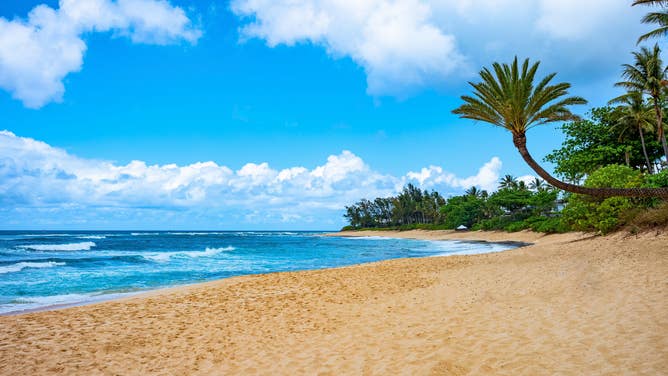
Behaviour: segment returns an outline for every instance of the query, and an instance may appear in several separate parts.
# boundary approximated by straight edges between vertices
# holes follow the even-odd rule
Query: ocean
[[[348,238],[318,236],[323,232],[274,232],[232,231],[228,232],[106,231],[79,231],[59,232],[25,231],[15,232],[1,231],[0,236],[0,314],[12,314],[39,309],[82,304],[125,296],[148,290],[207,281],[241,275],[286,271],[306,270],[344,266],[390,259],[495,252],[513,248],[512,244],[499,244],[450,241],[429,241],[376,237]]]

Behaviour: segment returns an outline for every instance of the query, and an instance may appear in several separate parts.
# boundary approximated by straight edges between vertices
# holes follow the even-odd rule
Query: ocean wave
[[[85,236],[77,236],[77,238],[82,239],[106,239],[106,236],[104,235],[87,235]]]
[[[433,241],[427,241],[436,249],[443,250],[444,252],[432,255],[435,256],[447,256],[472,255],[500,252],[516,248],[518,247],[518,245],[499,243],[476,242],[449,240],[437,240]]]
[[[27,268],[48,268],[66,265],[62,262],[50,262],[20,262],[15,264],[0,266],[0,274],[3,274],[17,272]]]
[[[23,245],[17,246],[20,248],[41,251],[86,251],[97,245],[93,242],[88,241],[88,242],[71,243],[61,244],[35,244]]]
[[[191,251],[169,252],[156,253],[150,254],[142,255],[142,257],[148,260],[158,262],[167,262],[173,257],[187,257],[192,258],[207,257],[211,257],[223,252],[232,251],[236,249],[234,247],[228,246],[229,247],[217,248],[207,248],[203,251]]]
[[[160,235],[160,233],[156,232],[133,232],[129,234],[132,236],[151,236]]]
[[[396,238],[383,236],[378,236],[371,235],[367,236],[363,236],[347,237],[344,238],[351,240],[401,240],[400,238]]]
[[[197,236],[216,235],[224,235],[227,233],[221,232],[169,232],[166,234],[172,235],[193,236]]]
[[[109,293],[72,294],[68,294],[48,296],[39,296],[21,297],[14,299],[10,304],[0,304],[0,314],[8,314],[19,313],[31,310],[59,306],[66,306],[77,305],[102,301],[124,297],[135,295],[141,291],[135,291],[133,292]]]

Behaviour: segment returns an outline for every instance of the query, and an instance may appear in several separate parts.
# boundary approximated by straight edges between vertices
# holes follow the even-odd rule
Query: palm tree
[[[529,184],[529,188],[533,190],[540,191],[546,189],[547,183],[546,185],[545,181],[539,178],[535,177]]]
[[[632,6],[639,5],[662,6],[664,9],[658,12],[651,12],[647,14],[642,18],[641,22],[648,24],[655,24],[659,26],[658,28],[647,33],[639,37],[637,43],[641,43],[641,42],[651,38],[654,38],[668,35],[668,12],[665,8],[668,6],[668,1],[664,0],[637,0],[633,2]]]
[[[518,182],[516,178],[511,175],[507,174],[499,181],[499,189],[510,189],[517,188],[518,186]]]
[[[480,189],[475,186],[473,186],[466,190],[465,193],[466,195],[471,196],[478,198],[481,197],[482,192],[481,191]]]
[[[663,62],[660,56],[660,49],[656,43],[652,50],[642,47],[640,52],[633,52],[635,61],[633,65],[624,63],[622,76],[626,80],[614,84],[630,91],[637,91],[649,95],[652,99],[656,120],[658,137],[661,142],[667,160],[668,162],[668,146],[663,128],[663,112],[662,107],[663,95],[668,68],[663,66]]]
[[[616,196],[637,197],[668,197],[668,188],[595,188],[579,186],[561,181],[553,177],[538,164],[529,153],[526,146],[526,132],[533,127],[554,122],[574,120],[578,118],[569,111],[568,106],[588,103],[583,98],[572,96],[562,98],[568,94],[570,83],[549,84],[556,74],[550,74],[534,85],[534,79],[540,62],[530,65],[527,58],[520,69],[517,56],[511,64],[493,63],[493,72],[484,67],[480,73],[483,82],[469,84],[474,88],[474,96],[461,96],[465,103],[452,112],[464,118],[483,121],[506,129],[512,133],[514,144],[525,161],[539,176],[555,187],[570,192],[604,198]]]
[[[619,104],[624,114],[617,121],[616,125],[620,130],[620,138],[629,130],[638,131],[640,137],[642,149],[649,174],[653,173],[652,165],[648,157],[643,130],[648,130],[653,129],[651,109],[648,109],[644,102],[642,93],[635,91],[623,95],[614,99],[609,102],[611,104]]]

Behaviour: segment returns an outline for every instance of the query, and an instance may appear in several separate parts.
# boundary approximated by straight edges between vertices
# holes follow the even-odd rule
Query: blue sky
[[[0,76],[0,111],[6,132],[0,135],[0,228],[335,229],[342,225],[342,206],[362,197],[391,194],[409,181],[446,194],[458,194],[470,184],[492,189],[497,176],[532,174],[512,146],[510,135],[491,126],[460,120],[450,114],[479,68],[495,60],[508,61],[515,55],[542,60],[544,73],[559,71],[557,79],[574,83],[573,91],[598,106],[619,92],[611,86],[618,78],[620,64],[629,61],[638,34],[647,29],[637,21],[646,10],[602,0],[588,2],[562,1],[477,0],[444,2],[371,0],[334,6],[331,2],[247,1],[66,0],[56,1],[3,1],[0,6]],[[539,159],[560,144],[563,136],[554,126],[531,131],[529,147]],[[210,161],[216,165],[202,168],[198,163]],[[25,42],[18,34],[27,30]]]

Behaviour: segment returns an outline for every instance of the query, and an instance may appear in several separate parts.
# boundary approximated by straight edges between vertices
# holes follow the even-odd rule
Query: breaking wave
[[[23,245],[17,246],[20,248],[41,251],[76,251],[89,250],[97,245],[93,242],[88,241],[88,242],[71,243],[61,244],[35,244]]]

